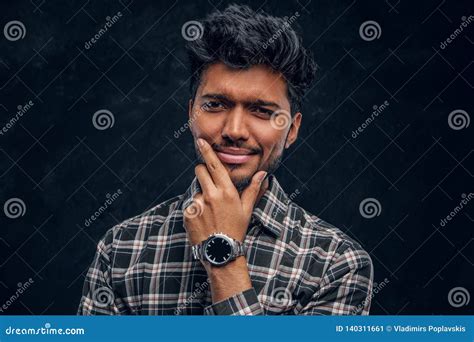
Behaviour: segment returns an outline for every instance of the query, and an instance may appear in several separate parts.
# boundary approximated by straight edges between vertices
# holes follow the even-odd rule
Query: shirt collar
[[[280,236],[285,226],[284,220],[287,215],[288,205],[290,201],[288,197],[273,174],[268,176],[269,186],[258,202],[255,206],[252,215],[251,224],[257,224],[265,228],[277,237]],[[197,193],[202,191],[196,176],[193,181],[184,194],[181,210],[183,210],[189,206],[192,202],[194,197]]]

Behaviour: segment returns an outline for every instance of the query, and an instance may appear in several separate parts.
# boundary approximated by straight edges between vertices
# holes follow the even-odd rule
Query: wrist
[[[209,280],[212,296],[212,302],[215,303],[227,298],[231,297],[248,289],[252,288],[252,284],[248,270],[246,257],[241,256],[223,266],[219,267],[213,266],[209,264],[205,266]]]

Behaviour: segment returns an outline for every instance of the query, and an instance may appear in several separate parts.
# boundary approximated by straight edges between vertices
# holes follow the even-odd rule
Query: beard
[[[233,179],[231,178],[232,182],[240,195],[250,184],[255,173],[259,171],[267,171],[267,177],[272,174],[277,170],[280,165],[284,155],[286,149],[283,149],[282,152],[272,158],[269,162],[267,167],[259,170],[258,169],[251,175],[246,177],[242,177],[238,179]],[[206,164],[202,156],[197,147],[195,147],[195,151],[197,156],[197,164]],[[239,167],[238,165],[229,164],[230,171],[231,171]]]
[[[255,173],[249,176],[233,181],[233,183],[240,195],[248,186],[249,186],[252,180],[252,178],[256,172],[261,171],[267,171],[267,177],[272,174],[277,170],[281,163],[282,157],[284,152],[280,153],[280,154],[273,158],[269,162],[268,167],[264,168],[260,170],[256,170]],[[236,167],[231,166],[231,170]]]

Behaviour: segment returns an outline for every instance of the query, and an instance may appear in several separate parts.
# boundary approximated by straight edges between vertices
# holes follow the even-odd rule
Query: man
[[[110,229],[99,243],[95,257],[86,278],[78,314],[174,314],[241,315],[284,314],[319,315],[324,314],[369,314],[373,272],[371,258],[359,245],[336,228],[309,213],[289,199],[273,174],[280,164],[283,152],[295,142],[302,121],[301,99],[315,77],[315,64],[309,53],[302,47],[300,38],[284,19],[253,12],[249,7],[232,5],[222,12],[215,11],[202,22],[202,36],[188,44],[192,75],[189,120],[199,162],[195,169],[195,178],[186,192]]]

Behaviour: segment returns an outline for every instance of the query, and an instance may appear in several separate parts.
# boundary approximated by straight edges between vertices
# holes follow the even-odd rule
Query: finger
[[[243,210],[247,217],[251,216],[256,200],[262,184],[267,172],[261,171],[255,174],[252,178],[251,184],[242,192],[241,197],[241,201]]]
[[[224,166],[210,145],[205,139],[199,138],[197,140],[197,144],[206,164],[208,170],[216,186],[222,188],[233,184]]]
[[[201,187],[203,193],[207,193],[208,194],[217,189],[209,172],[206,166],[202,164],[200,164],[195,167],[195,173],[197,177]]]

